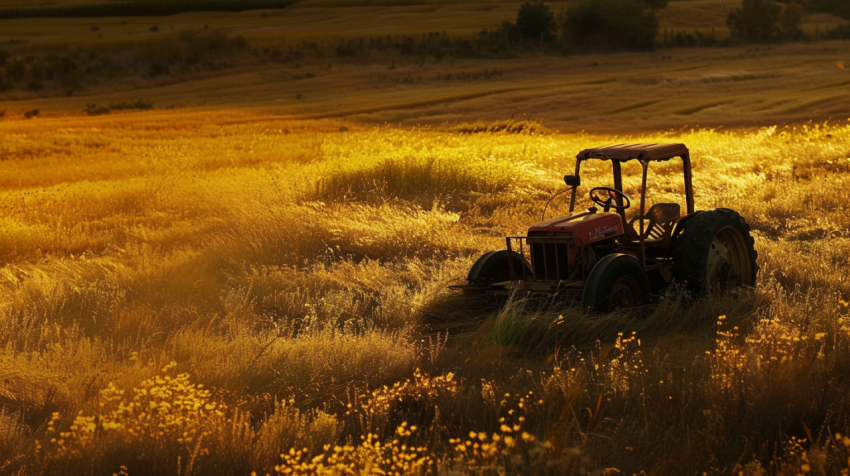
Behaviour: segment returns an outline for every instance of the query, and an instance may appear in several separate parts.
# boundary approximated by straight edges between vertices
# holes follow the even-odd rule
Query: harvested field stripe
[[[762,111],[771,110],[795,101],[791,99],[784,99],[782,100],[778,100],[769,102],[765,104],[762,104],[756,107],[751,107],[751,110],[756,111]]]
[[[462,94],[438,99],[398,103],[391,105],[350,109],[346,110],[322,113],[293,116],[294,119],[319,119],[350,116],[352,115],[365,114],[401,109],[407,109],[425,107],[469,100],[494,95],[526,90],[531,90],[551,87],[551,85],[542,85],[540,86],[507,88],[475,93]]]
[[[634,103],[617,108],[606,111],[605,114],[614,114],[632,111],[636,110],[663,102],[659,99],[645,101]]]
[[[717,101],[703,104],[683,109],[679,111],[675,112],[675,114],[680,115],[690,115],[715,107],[731,103],[732,101],[727,100],[725,101]]]
[[[613,75],[606,78],[601,78],[565,83],[552,83],[496,89],[492,90],[446,97],[438,99],[399,103],[392,105],[361,108],[356,108],[347,110],[322,113],[292,116],[293,119],[318,119],[342,117],[360,114],[366,114],[401,109],[428,107],[436,105],[464,101],[489,96],[521,91],[530,91],[542,89],[548,89],[554,92],[560,89],[578,86],[594,85],[615,82],[623,78],[618,75]],[[631,76],[637,77],[672,73],[697,69],[703,66],[679,68]]]
[[[850,80],[843,81],[834,83],[826,84],[810,88],[801,91],[821,91],[836,88],[843,88],[850,85]]]
[[[810,100],[798,105],[783,109],[778,112],[785,113],[790,113],[799,112],[815,106],[836,101],[840,98],[831,96],[822,98]]]
[[[760,67],[759,69],[762,71],[779,70],[785,70],[791,67],[801,67],[807,65],[823,63],[823,60],[819,58],[818,59],[814,59],[797,61],[790,63],[783,62],[779,64],[772,66]]]

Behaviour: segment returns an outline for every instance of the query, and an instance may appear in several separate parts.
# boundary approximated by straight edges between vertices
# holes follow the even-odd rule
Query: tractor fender
[[[678,237],[682,231],[685,223],[704,211],[697,211],[693,213],[686,215],[682,217],[676,222],[675,227],[671,235],[671,242],[675,242]]]
[[[497,251],[491,251],[481,256],[473,265],[468,273],[467,280],[470,283],[486,283],[493,282],[494,278],[501,276],[505,276],[505,271],[509,272],[510,266],[509,258],[513,259],[514,271],[518,277],[523,275],[523,265],[525,268],[525,275],[531,277],[534,275],[531,267],[527,260],[518,253],[514,251],[502,250]]]

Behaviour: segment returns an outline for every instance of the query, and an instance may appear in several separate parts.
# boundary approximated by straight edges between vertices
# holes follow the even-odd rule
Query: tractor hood
[[[580,240],[583,245],[615,237],[624,234],[624,229],[622,220],[619,214],[611,212],[600,212],[582,211],[551,219],[531,226],[528,231],[528,236],[568,236]]]

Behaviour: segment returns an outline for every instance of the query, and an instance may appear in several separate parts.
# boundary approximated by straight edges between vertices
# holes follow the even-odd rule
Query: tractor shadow
[[[429,331],[456,337],[475,335],[478,342],[498,346],[509,347],[527,356],[536,354],[549,355],[558,349],[579,349],[611,344],[621,337],[637,336],[644,345],[655,345],[682,337],[691,340],[704,340],[707,345],[713,345],[718,329],[719,316],[726,316],[722,321],[723,329],[737,327],[740,334],[747,334],[757,321],[758,310],[770,303],[769,294],[750,289],[719,296],[714,296],[692,301],[684,293],[673,290],[661,296],[652,304],[628,310],[621,310],[606,314],[593,314],[585,312],[576,301],[568,296],[495,298],[487,295],[464,295],[457,293],[446,294],[434,300],[421,311],[422,322]]]
[[[455,292],[449,292],[434,299],[420,310],[421,321],[425,326],[427,330],[433,333],[449,333],[449,335],[456,335],[477,333],[486,322],[495,319],[505,304],[506,299],[485,295],[468,295]]]

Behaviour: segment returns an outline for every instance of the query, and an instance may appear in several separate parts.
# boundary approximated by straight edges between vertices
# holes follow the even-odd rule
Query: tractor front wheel
[[[636,258],[630,255],[622,254],[612,254],[604,257],[593,268],[585,284],[583,296],[583,306],[592,312],[601,313],[611,312],[615,310],[636,307],[642,305],[650,292],[648,279],[644,268]]]
[[[743,286],[754,286],[758,269],[756,262],[757,254],[754,248],[754,240],[750,234],[750,229],[741,215],[730,209],[721,208],[702,212],[681,224],[681,231],[677,231],[673,254],[673,276],[675,282],[684,283],[687,291],[696,296],[720,293]]]

